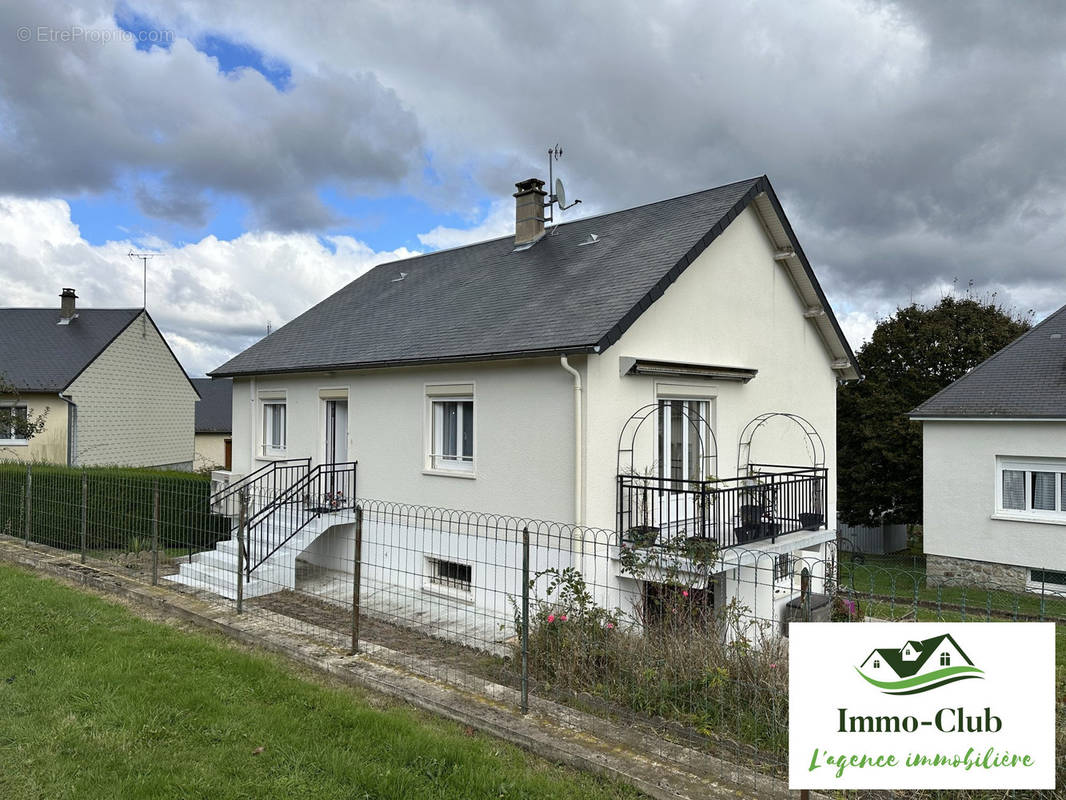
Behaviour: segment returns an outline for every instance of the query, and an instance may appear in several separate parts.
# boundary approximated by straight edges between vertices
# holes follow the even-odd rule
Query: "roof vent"
[[[404,281],[408,274],[408,273],[404,272],[400,272],[397,277],[393,278],[390,282],[400,282]]]
[[[600,238],[596,233],[590,233],[585,241],[579,243],[578,246],[582,246],[594,244],[598,242]]]
[[[1053,340],[1057,340],[1062,338],[1062,334],[1060,333],[1052,333],[1049,338]]]

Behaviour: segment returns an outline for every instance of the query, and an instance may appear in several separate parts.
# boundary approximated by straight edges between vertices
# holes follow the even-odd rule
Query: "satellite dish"
[[[561,208],[566,208],[565,190],[561,179],[555,179],[555,196]]]

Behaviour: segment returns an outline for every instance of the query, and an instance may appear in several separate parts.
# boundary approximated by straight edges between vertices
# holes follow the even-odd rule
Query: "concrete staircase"
[[[295,587],[296,559],[316,539],[333,526],[354,522],[354,512],[343,511],[318,515],[312,519],[300,530],[289,538],[290,531],[283,529],[283,523],[274,518],[267,520],[259,533],[267,535],[275,541],[286,540],[284,544],[252,572],[251,577],[244,581],[243,596],[248,599]],[[235,599],[237,595],[237,538],[233,537],[218,543],[215,550],[201,552],[193,555],[191,562],[181,562],[178,574],[166,576],[165,580],[213,593],[229,599]]]

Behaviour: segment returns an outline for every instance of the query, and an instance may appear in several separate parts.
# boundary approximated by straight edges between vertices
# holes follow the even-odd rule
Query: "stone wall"
[[[1022,591],[1026,590],[1030,569],[1021,566],[957,558],[946,556],[929,554],[926,558],[927,585],[931,587],[957,585],[995,586],[1001,588]]]

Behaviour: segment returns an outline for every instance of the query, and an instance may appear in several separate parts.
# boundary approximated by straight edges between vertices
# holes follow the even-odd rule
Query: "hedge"
[[[30,498],[30,537],[33,542],[73,550],[81,549],[82,481],[86,477],[87,525],[86,545],[88,550],[118,550],[132,553],[151,547],[154,486],[159,488],[159,547],[186,550],[210,549],[218,540],[229,537],[229,520],[209,512],[210,481],[208,477],[192,473],[125,468],[78,468],[39,464],[28,467],[32,476]],[[0,461],[0,533],[21,537],[25,535],[27,464]]]

